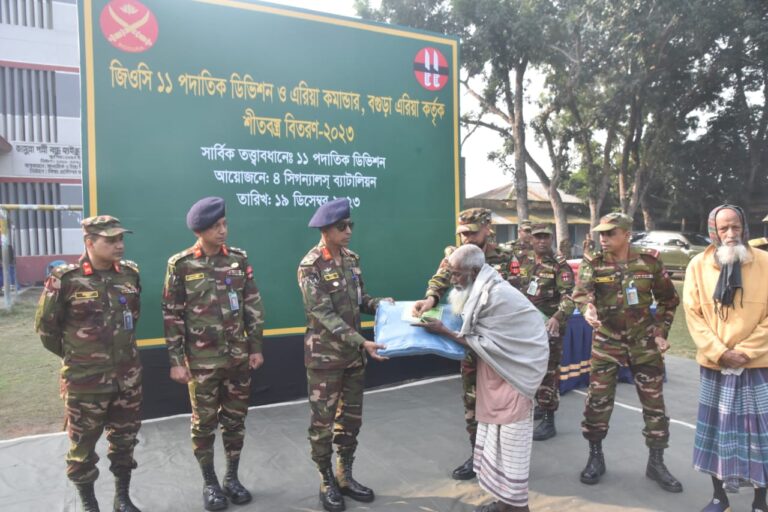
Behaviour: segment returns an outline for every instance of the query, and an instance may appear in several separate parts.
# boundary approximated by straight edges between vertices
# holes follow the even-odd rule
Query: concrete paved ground
[[[620,383],[609,435],[604,444],[608,472],[597,486],[581,485],[577,476],[587,459],[587,445],[579,431],[584,395],[580,390],[563,396],[557,419],[558,437],[542,443],[534,443],[531,477],[531,510],[536,512],[555,511],[699,511],[712,494],[709,478],[693,471],[691,463],[697,402],[698,366],[692,361],[669,356],[666,400],[671,419],[671,446],[665,455],[670,470],[685,484],[683,494],[668,494],[644,476],[647,453],[641,433],[642,420],[633,386]],[[468,512],[491,499],[474,482],[457,482],[450,479],[450,470],[469,456],[469,445],[463,426],[459,378],[455,377],[371,392],[366,395],[364,422],[355,468],[358,479],[376,490],[378,499],[370,505],[347,501],[349,511],[373,511]],[[248,434],[241,464],[241,478],[254,493],[255,501],[245,506],[230,505],[229,511],[320,511],[317,496],[318,477],[310,459],[306,434],[308,407],[302,402],[252,409],[247,420]],[[189,417],[185,416],[144,422],[136,455],[140,467],[134,472],[132,496],[143,512],[200,510],[201,481],[188,439]],[[0,442],[0,511],[78,511],[75,488],[65,479],[63,458],[69,444],[63,433]],[[103,510],[111,510],[113,486],[103,439],[99,445],[101,476],[97,483],[97,494]],[[734,511],[748,511],[753,493],[745,491],[730,500]],[[217,437],[217,466],[221,477],[224,471],[223,451]]]

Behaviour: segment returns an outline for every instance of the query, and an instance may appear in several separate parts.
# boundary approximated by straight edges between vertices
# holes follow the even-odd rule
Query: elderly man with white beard
[[[701,512],[725,512],[730,510],[726,492],[737,492],[740,486],[754,487],[753,512],[767,512],[766,491],[768,472],[768,253],[750,248],[746,243],[749,238],[744,212],[737,206],[724,204],[711,211],[708,222],[711,245],[691,261],[686,272],[683,296],[683,304],[690,333],[697,347],[696,359],[700,366],[699,408],[693,458],[695,470],[711,475],[714,491],[712,499]]]
[[[475,512],[528,512],[528,484],[533,426],[533,399],[546,371],[548,359],[548,339],[543,316],[530,301],[500,276],[498,272],[485,263],[483,251],[474,245],[463,245],[448,257],[452,289],[448,299],[454,312],[462,314],[463,324],[459,332],[452,331],[437,320],[423,324],[428,331],[445,336],[471,348],[479,357],[477,372],[477,396],[476,413],[478,428],[474,451],[473,465],[480,485],[498,500],[493,503],[477,508]]]

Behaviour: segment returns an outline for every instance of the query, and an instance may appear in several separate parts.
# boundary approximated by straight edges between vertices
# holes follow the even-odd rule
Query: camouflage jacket
[[[563,257],[550,254],[543,256],[540,262],[536,263],[535,255],[532,251],[525,254],[520,261],[520,291],[543,313],[549,317],[554,316],[562,323],[573,313],[574,305],[571,296],[575,280],[572,270]]]
[[[307,320],[307,329],[305,335],[305,367],[315,369],[338,369],[359,366],[365,363],[365,352],[361,346],[366,340],[360,333],[361,326],[360,313],[375,314],[380,299],[370,297],[365,291],[358,255],[350,250],[341,248],[342,265],[337,266],[329,250],[322,243],[309,251],[300,263],[298,270],[298,283],[302,293],[304,307]]]
[[[223,245],[219,253],[213,256],[206,256],[199,244],[169,258],[162,301],[165,336],[172,367],[187,364],[190,369],[211,369],[242,364],[251,353],[261,353],[262,348],[264,313],[260,293],[253,279],[253,271],[243,250]]]
[[[516,257],[520,260],[529,253],[533,251],[533,245],[529,242],[525,242],[521,239],[518,239],[508,244],[508,247]]]
[[[485,254],[486,262],[496,270],[507,280],[514,284],[514,280],[519,270],[517,266],[517,261],[514,257],[510,249],[498,246],[494,243],[486,243]],[[425,296],[427,297],[434,296],[439,303],[441,298],[450,288],[450,280],[451,274],[448,268],[448,257],[456,250],[456,246],[447,246],[444,251],[444,257],[440,264],[436,273],[429,281]]]
[[[141,384],[141,366],[135,336],[135,327],[140,317],[140,282],[138,268],[135,263],[125,260],[104,271],[95,270],[86,253],[80,259],[78,264],[63,265],[54,269],[46,281],[38,306],[35,319],[36,329],[45,348],[63,359],[61,374],[68,391],[103,393]]]
[[[587,304],[593,303],[597,309],[599,320],[603,323],[598,331],[614,339],[624,334],[636,340],[654,333],[666,338],[672,323],[679,298],[673,284],[660,259],[658,251],[631,246],[629,259],[625,262],[616,262],[611,255],[600,252],[586,254],[580,266],[578,279],[573,294],[573,299],[582,314],[586,311]],[[633,287],[637,290],[637,304],[629,305],[627,290]],[[650,306],[655,300],[657,304],[655,318],[650,310]]]

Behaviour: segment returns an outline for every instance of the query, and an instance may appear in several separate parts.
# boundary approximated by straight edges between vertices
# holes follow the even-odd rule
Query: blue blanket
[[[465,348],[452,340],[427,332],[423,327],[413,326],[410,321],[403,319],[408,317],[414,302],[400,301],[393,305],[386,302],[380,303],[376,314],[374,332],[374,338],[377,343],[386,345],[387,349],[379,350],[379,354],[388,357],[397,357],[428,354],[432,354],[457,360],[464,359],[466,352]],[[459,330],[462,324],[462,320],[460,316],[452,314],[450,306],[441,306],[440,320],[449,328],[455,331]]]

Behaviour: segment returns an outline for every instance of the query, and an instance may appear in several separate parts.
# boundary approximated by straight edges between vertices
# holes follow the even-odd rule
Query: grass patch
[[[60,359],[46,350],[34,330],[34,314],[41,289],[29,289],[19,295],[17,300],[11,310],[0,309],[0,392],[0,440],[32,434],[58,431],[62,429],[64,413],[63,403],[59,396],[59,381]]]
[[[696,346],[693,341],[688,330],[685,317],[685,313],[681,303],[677,308],[675,317],[668,338],[670,344],[670,348],[667,354],[694,359],[696,354]],[[675,280],[674,283],[678,293],[682,301],[682,290],[683,282]]]

